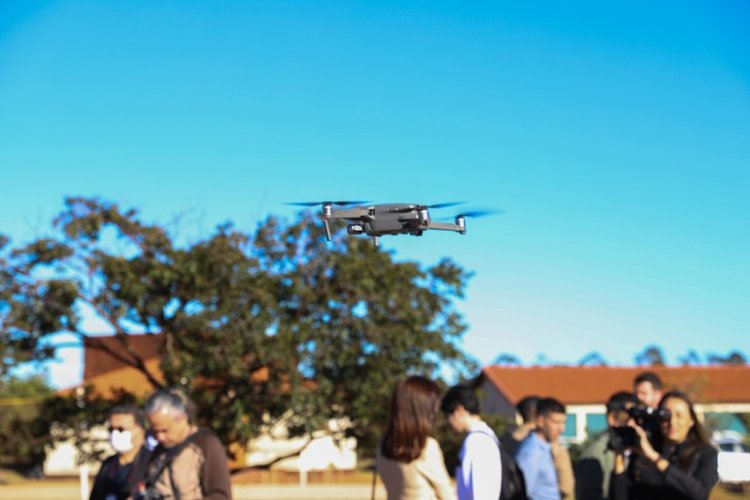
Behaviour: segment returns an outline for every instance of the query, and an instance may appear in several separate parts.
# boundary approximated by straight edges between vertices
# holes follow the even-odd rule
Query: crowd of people
[[[481,419],[479,402],[472,387],[464,385],[453,386],[441,399],[439,387],[431,380],[416,375],[398,382],[392,396],[388,428],[377,452],[376,467],[385,486],[389,500],[430,499],[486,500],[503,499],[561,500],[565,499],[594,500],[688,499],[705,500],[718,482],[717,451],[711,444],[688,396],[680,391],[663,392],[663,383],[654,372],[645,372],[634,379],[633,392],[615,392],[606,403],[607,430],[587,441],[574,471],[568,449],[559,442],[566,426],[566,408],[560,401],[549,397],[527,396],[515,406],[523,422],[500,437]],[[450,427],[464,436],[454,482],[449,477],[440,445],[431,435],[438,412],[443,413]]]
[[[515,406],[523,422],[499,436],[480,416],[480,404],[472,386],[456,385],[443,394],[436,382],[416,375],[400,380],[393,391],[387,428],[376,452],[376,467],[390,500],[424,499],[493,500],[497,499],[568,500],[706,499],[718,481],[717,451],[710,443],[687,394],[677,391],[665,392],[659,376],[648,371],[635,378],[632,392],[615,392],[606,403],[607,430],[587,441],[574,471],[569,453],[559,440],[566,426],[566,406],[552,397],[527,396]],[[231,499],[231,484],[225,449],[214,432],[196,426],[194,404],[179,390],[161,390],[150,396],[143,409],[133,406],[117,406],[109,416],[110,443],[116,453],[103,462],[93,484],[90,500],[153,499]],[[439,442],[432,436],[437,414],[442,413],[450,427],[463,437],[454,478],[450,478]]]

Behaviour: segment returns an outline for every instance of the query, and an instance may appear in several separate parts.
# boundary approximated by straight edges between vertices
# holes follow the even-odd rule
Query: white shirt
[[[457,492],[459,500],[496,500],[500,497],[501,485],[501,461],[498,440],[493,430],[483,421],[472,422],[469,432],[462,445],[459,455],[460,463],[456,470]]]

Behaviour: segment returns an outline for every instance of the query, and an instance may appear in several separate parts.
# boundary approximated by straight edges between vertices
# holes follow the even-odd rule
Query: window
[[[577,419],[575,414],[566,414],[566,422],[565,429],[563,433],[563,437],[569,438],[573,438],[577,437],[576,434],[576,427]]]
[[[603,431],[607,429],[607,425],[606,418],[605,414],[595,413],[590,413],[586,415],[586,427],[587,437],[590,437]]]

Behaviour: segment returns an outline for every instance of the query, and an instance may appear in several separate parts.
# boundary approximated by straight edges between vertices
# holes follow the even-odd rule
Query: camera
[[[628,409],[629,417],[633,419],[640,426],[645,428],[648,426],[657,426],[662,422],[667,421],[671,419],[671,414],[670,410],[664,409],[659,409],[655,410],[649,407],[642,405],[638,405]]]
[[[137,500],[163,500],[164,496],[153,487],[148,487],[137,493],[134,498]]]
[[[653,439],[659,432],[659,427],[662,422],[669,421],[671,417],[671,412],[666,409],[659,409],[655,410],[649,407],[642,405],[638,405],[627,409],[629,418],[634,420],[636,424],[643,428],[646,433],[648,440],[653,444]],[[638,435],[634,428],[626,426],[612,427],[609,431],[609,440],[608,447],[612,450],[619,452],[636,446],[638,442]]]
[[[628,426],[622,426],[620,427],[611,427],[609,430],[609,437],[608,448],[616,452],[621,452],[627,449],[632,448],[637,445],[638,439],[637,431],[633,428]]]

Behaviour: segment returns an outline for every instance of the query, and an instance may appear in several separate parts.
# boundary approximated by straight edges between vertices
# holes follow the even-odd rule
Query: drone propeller
[[[333,205],[340,206],[359,205],[368,203],[368,201],[317,201],[315,202],[291,202],[285,203],[286,205],[297,206],[307,206],[309,207],[328,204]]]
[[[462,201],[458,202],[451,202],[439,203],[425,206],[428,208],[445,208],[453,206],[455,206],[467,203],[466,201]]]
[[[485,216],[504,213],[502,210],[477,210],[475,211],[469,211],[457,214],[456,217],[475,218],[485,217]]]
[[[417,205],[416,209],[420,210],[424,208],[431,209],[436,208],[444,208],[459,205],[467,202],[463,201],[461,202],[451,202],[441,203],[429,205]],[[411,212],[415,210],[415,206],[407,206],[400,208],[393,208],[388,211],[395,213],[407,213]]]
[[[479,218],[491,215],[502,214],[504,210],[489,209],[485,210],[475,210],[458,213],[452,216],[446,217],[442,217],[438,220],[454,220],[460,217],[463,218]]]

